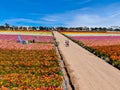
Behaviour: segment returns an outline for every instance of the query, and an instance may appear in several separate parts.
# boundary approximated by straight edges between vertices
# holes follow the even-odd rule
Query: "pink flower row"
[[[89,46],[103,46],[112,45],[116,45],[120,44],[120,36],[72,36],[73,39],[81,41],[86,45]]]
[[[16,42],[12,41],[0,40],[0,48],[3,49],[19,49],[32,50],[50,50],[54,48],[54,45],[52,44],[43,44],[35,43],[27,44],[23,44]]]
[[[37,36],[33,35],[35,36],[29,35],[20,35],[21,36],[22,40],[31,40],[35,39],[36,42],[53,42],[53,37],[51,36]],[[17,41],[18,39],[18,37],[19,35],[12,35],[4,34],[0,34],[0,40],[4,40],[13,41]]]

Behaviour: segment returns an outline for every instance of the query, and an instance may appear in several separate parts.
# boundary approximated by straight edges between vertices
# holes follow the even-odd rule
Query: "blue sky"
[[[10,25],[27,26],[59,26],[76,27],[80,26],[97,27],[105,27],[116,26],[120,26],[120,0],[1,0],[0,5],[0,25],[4,25],[5,23],[9,23]]]

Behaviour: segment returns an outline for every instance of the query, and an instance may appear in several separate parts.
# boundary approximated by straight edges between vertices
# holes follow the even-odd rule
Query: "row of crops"
[[[36,39],[34,40],[38,42],[26,44],[19,43],[17,42],[18,38],[16,37],[19,35],[7,34],[1,34],[0,37],[0,90],[63,90],[63,76],[59,63],[59,59],[55,49],[52,33],[50,32],[46,32],[50,35],[47,36],[47,34],[43,35],[35,35],[33,38],[33,35],[23,35],[21,34],[22,39],[25,40],[29,40]],[[31,34],[33,34],[32,32]]]
[[[96,55],[101,58],[107,62],[111,64],[117,68],[120,69],[120,34],[114,33],[115,34],[111,33],[93,33],[83,32],[85,33],[77,32],[78,33],[74,32],[60,32],[65,35],[72,40],[77,43],[84,48]]]
[[[45,36],[33,35],[19,35],[20,36],[21,36],[23,40],[27,40],[30,41],[34,39],[35,39],[36,42],[53,42],[53,37],[49,36]],[[18,35],[10,35],[6,34],[1,34],[0,36],[0,40],[4,40],[13,41],[17,41],[18,39]]]

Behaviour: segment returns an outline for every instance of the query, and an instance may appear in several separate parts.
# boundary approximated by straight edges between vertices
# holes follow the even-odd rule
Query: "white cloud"
[[[105,18],[103,18],[97,15],[81,14],[77,14],[79,15],[75,15],[73,18],[73,20],[65,24],[68,26],[93,26],[97,25],[103,21],[105,21]]]
[[[120,20],[119,22],[120,18],[120,17],[115,16],[117,17],[103,16],[99,15],[87,14],[80,14],[75,16],[74,16],[72,21],[67,22],[66,25],[67,26],[82,26],[97,27],[105,27],[116,26],[120,26]]]
[[[84,7],[79,9],[68,11],[64,13],[53,15],[52,19],[54,17],[59,17],[61,18],[57,18],[57,22],[58,22],[58,21],[63,23],[64,26],[82,26],[97,27],[105,27],[116,26],[120,26],[120,18],[119,14],[120,15],[119,11],[120,7],[118,5],[114,4],[106,6],[105,6],[101,8],[94,8]],[[56,22],[56,21],[54,22],[55,24]],[[50,16],[52,16],[51,14]]]
[[[0,24],[4,25],[2,24],[9,23],[11,25],[25,25],[26,27],[26,25],[31,23],[34,24],[38,24],[45,23],[39,20],[36,20],[24,18],[15,18],[13,19],[8,19],[4,20],[1,22],[0,23]]]
[[[120,11],[117,11],[117,12],[111,15],[110,17],[116,17],[120,15]]]
[[[80,2],[77,3],[80,4],[85,4],[92,1],[93,0],[84,0]]]
[[[45,20],[43,21],[53,22],[58,21],[59,17],[60,16],[48,16],[50,15],[47,16],[41,19]]]
[[[78,0],[80,1],[76,0],[58,0],[61,2],[69,2],[67,3],[73,2],[81,4],[84,4],[89,2],[93,0]]]
[[[120,12],[120,6],[116,4],[112,4],[112,5],[105,6],[101,8],[97,8],[87,7],[79,8],[75,10],[72,10],[61,13],[51,14],[44,14],[34,13],[31,15],[36,16],[37,16],[38,20],[23,18],[8,19],[3,21],[4,22],[0,22],[3,24],[7,22],[8,23],[14,25],[18,23],[28,23],[39,24],[49,26],[49,25],[54,26],[83,26],[95,27],[99,27],[102,26],[100,27],[108,26],[106,27],[115,26],[120,26],[120,15],[119,10]],[[84,0],[84,4],[86,1],[86,3],[92,1],[90,0],[86,0],[85,2]]]

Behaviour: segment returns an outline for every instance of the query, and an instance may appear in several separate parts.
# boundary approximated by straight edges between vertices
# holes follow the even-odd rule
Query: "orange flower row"
[[[117,60],[120,61],[120,46],[118,45],[114,45],[110,46],[92,46],[92,48],[102,52],[105,53],[109,54],[111,59],[113,60]]]
[[[14,90],[64,90],[60,87],[62,87],[63,78],[60,73],[61,73],[61,70],[59,66],[58,57],[54,49],[50,50],[17,50],[11,49],[13,50],[5,49],[0,51],[0,85],[2,90],[9,90],[7,89]]]

